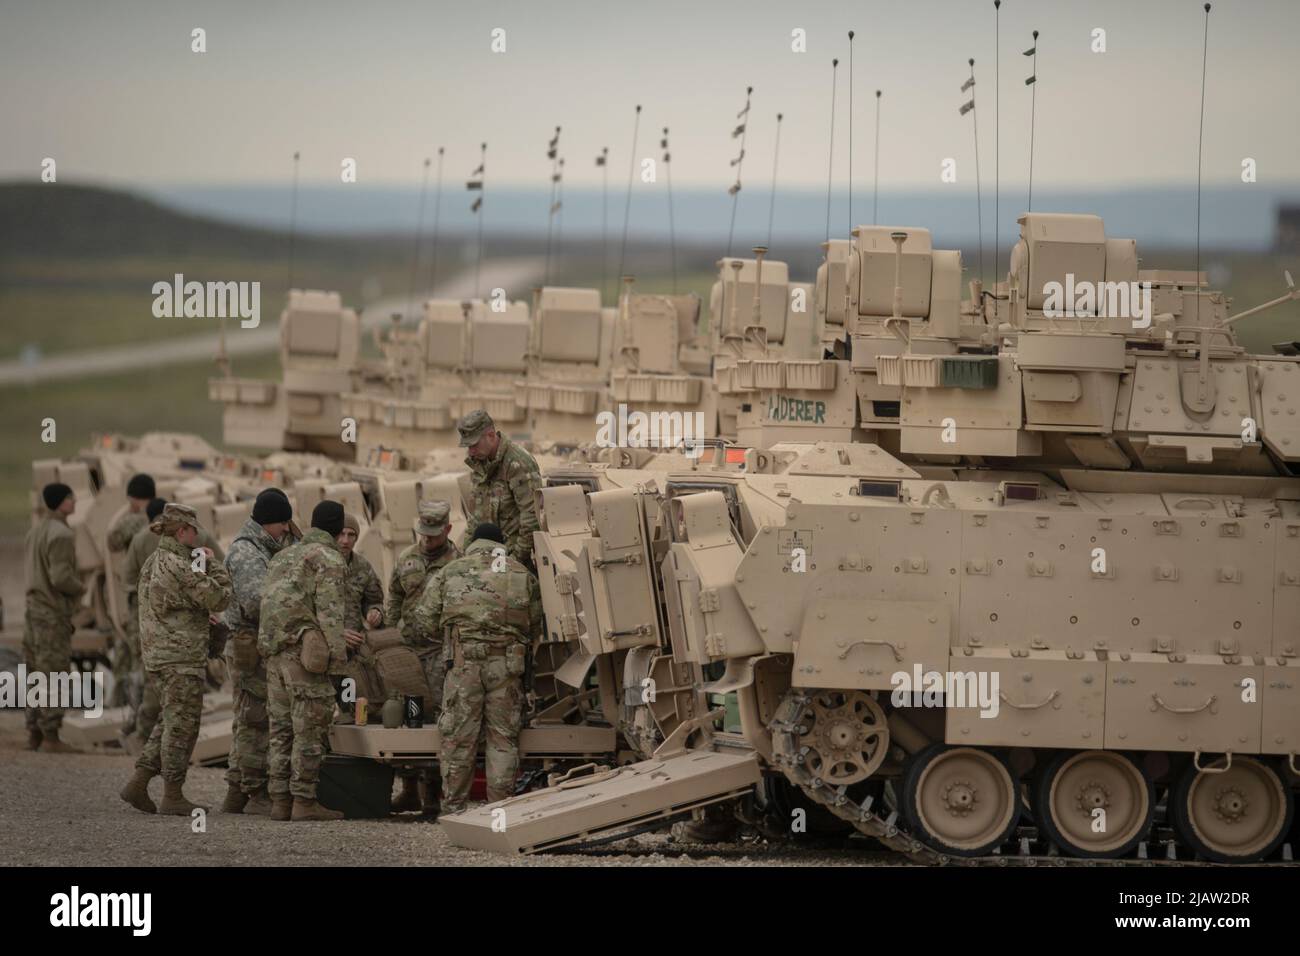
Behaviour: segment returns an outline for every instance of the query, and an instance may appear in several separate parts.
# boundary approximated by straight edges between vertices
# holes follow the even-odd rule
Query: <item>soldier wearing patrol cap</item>
[[[467,449],[466,464],[470,467],[473,490],[472,510],[464,544],[469,544],[479,523],[490,523],[500,527],[508,554],[532,569],[533,533],[540,528],[533,494],[542,486],[538,464],[528,452],[498,431],[493,420],[484,409],[470,411],[459,423],[460,446]]]
[[[143,812],[156,812],[147,790],[150,779],[161,773],[164,780],[164,796],[156,809],[158,813],[189,815],[196,807],[181,793],[200,726],[203,688],[210,646],[210,619],[228,606],[233,594],[230,576],[210,549],[197,547],[201,528],[193,507],[169,502],[150,526],[161,536],[157,550],[144,562],[138,586],[141,648],[146,669],[162,698],[161,720],[156,724],[136,765],[135,774],[120,794],[123,799]]]
[[[436,571],[462,554],[450,538],[450,504],[445,499],[420,502],[414,529],[417,540],[398,556],[391,578],[383,619],[388,627],[399,627],[404,643],[413,648],[421,660],[429,686],[434,718],[441,709],[444,675],[442,633],[420,633],[412,614],[428,581]],[[396,812],[422,810],[432,813],[437,810],[436,777],[426,774],[426,784],[435,783],[434,787],[427,788],[425,797],[421,798],[414,773],[402,774],[403,792],[391,808]]]

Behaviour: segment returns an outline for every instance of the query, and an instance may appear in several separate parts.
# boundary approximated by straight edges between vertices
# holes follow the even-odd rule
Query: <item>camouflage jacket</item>
[[[503,556],[495,571],[493,549],[502,547],[492,541],[481,539],[471,543],[464,556],[446,565],[431,578],[413,613],[418,632],[423,636],[444,634],[447,628],[456,627],[461,638],[497,644],[528,643],[543,629],[542,605],[537,581],[524,565],[509,556]]]
[[[148,557],[157,549],[160,538],[158,534],[152,531],[146,523],[140,527],[132,538],[128,547],[122,573],[123,582],[129,596],[136,593],[142,568]],[[225,561],[225,555],[217,541],[204,529],[200,529],[196,545],[211,548],[218,560]]]
[[[361,554],[354,552],[346,561],[347,565],[346,590],[345,629],[361,632],[365,630],[364,618],[371,609],[383,610],[384,596],[381,584],[372,564]]]
[[[333,536],[321,529],[310,529],[299,542],[279,552],[271,562],[262,586],[258,647],[263,656],[269,658],[298,642],[305,630],[318,630],[323,634],[329,647],[331,664],[346,662],[346,646],[343,634],[346,604],[347,566]]]
[[[538,464],[528,452],[502,434],[496,455],[490,461],[465,460],[470,469],[473,499],[469,522],[461,547],[467,546],[478,523],[489,522],[497,524],[502,530],[510,556],[522,561],[532,556],[533,534],[539,527],[534,498],[534,492],[542,486]]]
[[[138,597],[140,608],[140,638],[146,670],[157,670],[165,666],[201,676],[205,674],[209,643],[209,614],[221,612],[233,597],[230,576],[218,558],[209,560],[204,572],[193,570],[193,553],[170,534],[162,537],[155,552],[145,561],[138,584]]]
[[[427,556],[421,551],[418,541],[403,551],[395,564],[390,581],[387,603],[385,609],[385,624],[390,627],[399,626],[405,643],[413,647],[428,643],[418,640],[411,616],[414,608],[431,576],[438,570],[461,556],[461,551],[449,539],[443,547],[432,556]]]
[[[235,596],[225,615],[225,623],[232,633],[243,630],[257,630],[264,585],[271,559],[289,546],[287,534],[283,544],[278,542],[259,524],[250,517],[240,529],[232,543],[226,563],[231,575]]]
[[[27,561],[26,594],[29,605],[63,616],[72,615],[85,589],[77,570],[75,547],[75,534],[62,516],[49,513],[42,521],[28,531],[25,544]]]
[[[108,533],[107,540],[108,549],[112,552],[122,552],[126,550],[139,530],[149,524],[147,516],[144,512],[132,512],[128,510],[112,525]]]

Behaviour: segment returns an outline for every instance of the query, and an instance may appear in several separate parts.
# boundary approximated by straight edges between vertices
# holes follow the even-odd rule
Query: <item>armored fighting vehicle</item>
[[[810,806],[918,861],[989,857],[1018,837],[1046,852],[1091,859],[1132,858],[1161,844],[1169,858],[1245,862],[1276,858],[1292,824],[1300,730],[1296,629],[1300,626],[1300,433],[1290,381],[1300,382],[1295,355],[1248,355],[1235,339],[1230,303],[1196,274],[1139,270],[1133,241],[1107,238],[1097,216],[1025,214],[1007,281],[962,302],[960,254],[933,250],[925,229],[857,228],[845,256],[824,266],[820,360],[759,357],[757,347],[731,364],[738,432],[753,441],[700,461],[629,451],[622,461],[551,475],[535,545],[550,641],[578,646],[560,680],[593,688],[637,760],[443,820],[454,843],[506,852],[531,852],[620,832],[714,804],[793,815]]]

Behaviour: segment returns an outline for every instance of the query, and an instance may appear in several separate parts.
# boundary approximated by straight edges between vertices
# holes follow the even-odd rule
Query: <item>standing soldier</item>
[[[524,565],[506,553],[502,530],[490,523],[480,523],[464,556],[446,566],[431,579],[415,612],[421,629],[446,634],[449,668],[444,689],[445,708],[439,720],[441,770],[447,812],[463,811],[471,786],[480,726],[486,722],[486,770],[488,802],[501,801],[512,794],[518,769],[518,740],[522,722],[523,680],[530,643],[542,629],[542,610],[537,581]]]
[[[433,708],[429,718],[434,720],[441,709],[444,676],[442,635],[419,630],[416,626],[412,613],[428,582],[436,571],[460,556],[461,552],[450,539],[450,503],[442,499],[419,503],[418,518],[414,527],[417,541],[402,552],[395,565],[390,582],[385,618],[389,625],[399,627],[405,644],[413,648],[421,660],[429,687]],[[423,810],[436,815],[438,799],[436,792],[438,778],[432,773],[424,774],[419,786],[414,772],[402,773],[403,791],[391,808],[396,812]]]
[[[115,521],[107,534],[107,544],[110,552],[119,553],[127,551],[134,536],[152,520],[146,517],[147,506],[156,496],[154,479],[148,474],[136,474],[127,483],[128,510]],[[113,650],[112,668],[114,679],[113,695],[110,703],[114,706],[122,706],[130,701],[131,695],[129,691],[132,673],[139,667],[138,621],[130,603],[128,590],[128,614],[124,624],[125,640],[116,644]]]
[[[355,692],[357,673],[360,664],[351,658],[365,642],[365,629],[382,627],[384,595],[378,576],[369,560],[354,550],[359,534],[359,523],[354,515],[345,512],[343,532],[338,536],[339,549],[347,565],[344,635],[348,650],[349,661],[331,669],[344,722],[349,722],[349,703],[355,703],[355,694],[351,701],[345,700],[343,681],[352,676]]]
[[[506,547],[511,557],[532,568],[533,533],[540,528],[533,494],[542,486],[538,464],[527,451],[499,432],[487,412],[480,409],[469,412],[459,423],[460,446],[467,449],[466,463],[471,470],[474,499],[465,541],[471,540],[476,526],[484,522],[494,523],[502,530]]]
[[[133,670],[129,680],[132,685],[131,702],[135,709],[123,733],[134,731],[135,738],[141,746],[147,741],[158,718],[160,705],[157,689],[147,678],[139,645],[139,618],[138,583],[144,563],[157,549],[160,537],[150,526],[162,513],[167,502],[161,498],[153,498],[146,507],[146,522],[136,532],[127,549],[123,572],[123,580],[127,593],[129,626],[127,630],[128,639],[132,640]],[[224,561],[224,554],[215,538],[205,529],[200,529],[197,546],[210,549],[218,560]]]
[[[267,789],[267,767],[269,742],[267,666],[258,653],[258,635],[263,584],[272,557],[287,546],[292,509],[286,495],[277,489],[266,489],[256,497],[251,514],[233,540],[227,561],[235,594],[224,620],[232,636],[225,652],[234,692],[234,715],[226,781],[228,790],[221,807],[223,812],[270,815],[272,808]]]
[[[196,547],[201,530],[193,507],[170,502],[151,526],[161,537],[157,550],[148,558],[141,572],[138,589],[141,623],[141,645],[145,666],[162,699],[161,716],[135,766],[135,774],[120,793],[122,799],[144,812],[156,812],[147,789],[152,777],[162,773],[165,791],[156,813],[188,815],[198,807],[185,798],[182,789],[200,726],[204,680],[207,672],[210,617],[225,609],[233,596],[230,577],[211,549]]]
[[[285,549],[272,561],[264,582],[258,648],[267,661],[270,724],[269,783],[274,820],[338,820],[343,814],[321,806],[315,797],[333,709],[334,689],[327,674],[331,666],[346,660],[344,629],[347,566],[336,542],[344,527],[344,509],[337,501],[323,500],[312,510],[311,529],[300,542]]]
[[[28,671],[49,674],[70,672],[71,639],[74,629],[72,618],[78,601],[85,589],[77,571],[74,534],[66,521],[75,509],[75,497],[70,487],[61,483],[51,483],[42,488],[42,498],[48,513],[26,536],[26,608],[23,643],[24,660]],[[25,714],[29,749],[57,753],[76,752],[58,739],[64,714],[60,707],[27,708]]]

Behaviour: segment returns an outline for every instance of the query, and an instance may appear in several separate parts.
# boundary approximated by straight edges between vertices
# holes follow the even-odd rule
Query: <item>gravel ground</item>
[[[859,846],[815,849],[789,844],[754,844],[683,848],[662,832],[634,837],[635,853],[618,853],[619,847],[603,847],[599,854],[568,853],[526,857],[505,857],[450,846],[441,827],[408,814],[382,821],[282,824],[265,818],[209,812],[206,833],[191,833],[189,818],[144,815],[124,804],[116,795],[133,770],[131,760],[121,753],[54,755],[27,752],[22,711],[0,711],[0,858],[6,866],[341,866],[358,862],[399,866],[668,866],[694,865],[789,866],[867,865],[889,862],[888,856]],[[222,768],[192,768],[186,786],[187,797],[202,804],[217,806],[226,792]],[[161,784],[156,779],[150,791],[158,800]]]

